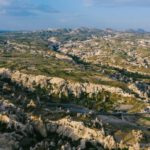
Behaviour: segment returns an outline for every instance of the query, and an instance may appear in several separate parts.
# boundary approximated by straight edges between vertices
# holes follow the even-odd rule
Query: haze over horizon
[[[131,29],[136,29],[141,28],[150,31],[150,20],[148,20],[150,12],[150,1],[148,0],[89,0],[55,0],[51,1],[47,0],[43,1],[39,0],[0,0],[0,21],[1,19],[0,28],[2,30],[32,30],[52,28],[69,28],[88,27],[93,28],[91,27],[98,28],[111,28],[119,30],[123,30],[133,28]]]

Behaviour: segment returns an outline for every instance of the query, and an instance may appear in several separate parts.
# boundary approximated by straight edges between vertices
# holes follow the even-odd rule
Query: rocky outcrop
[[[56,53],[55,56],[57,59],[68,60],[69,61],[73,61],[73,59],[72,58],[67,56],[68,55],[64,55],[62,54]]]
[[[10,122],[10,118],[6,115],[4,115],[0,114],[0,122],[8,124]]]
[[[97,143],[101,144],[105,149],[116,149],[117,147],[117,145],[113,137],[109,135],[107,136],[105,136],[103,132],[100,130],[95,130],[84,126],[83,122],[79,122],[71,120],[68,118],[63,118],[63,119],[56,121],[50,121],[48,125],[49,131],[52,132],[57,132],[60,136],[62,135],[70,138],[74,141],[76,141],[81,140],[82,146],[82,147],[86,148],[85,143],[89,141],[94,145],[97,145]]]
[[[89,142],[97,149],[110,149],[108,150],[117,149],[126,149],[128,148],[134,150],[140,150],[140,141],[142,138],[142,133],[139,129],[138,131],[132,130],[129,134],[128,136],[134,137],[133,138],[126,141],[122,140],[121,141],[117,143],[113,136],[109,135],[106,135],[105,131],[104,131],[103,127],[100,129],[96,129],[93,127],[88,127],[82,122],[77,121],[73,121],[72,118],[68,117],[66,118],[64,118],[57,121],[49,121],[47,124],[48,131],[51,133],[56,133],[60,136],[64,136],[72,139],[72,141],[77,142],[75,141],[80,141],[80,148],[86,149],[89,147],[86,147],[87,143]],[[101,124],[102,126],[102,123]]]
[[[42,75],[34,76],[36,75],[26,74],[22,73],[18,71],[11,71],[7,69],[3,68],[1,69],[0,70],[0,76],[4,78],[8,78],[12,81],[18,84],[28,88],[31,90],[33,90],[38,86],[45,89],[51,94],[59,95],[59,97],[66,96],[66,97],[71,94],[72,95],[75,97],[76,97],[80,98],[81,94],[86,93],[90,98],[93,94],[97,94],[102,91],[107,91],[111,93],[115,93],[122,96],[127,97],[133,97],[133,95],[122,90],[121,88],[104,85],[89,83],[82,83],[65,80],[61,78],[53,77],[47,77]]]
[[[33,125],[33,126],[38,133],[44,138],[48,137],[47,136],[47,132],[44,122],[43,124],[43,120],[39,117],[33,116],[29,117],[31,118]]]
[[[41,105],[37,104],[37,106],[33,105],[34,101],[29,99],[29,105],[28,106],[18,102],[16,104],[16,100],[11,98],[7,100],[0,94],[0,149],[8,150],[19,149],[29,149],[33,150],[44,149],[74,149],[72,150],[81,149],[90,149],[101,150],[108,149],[129,148],[135,150],[140,150],[141,144],[140,146],[140,141],[142,133],[136,130],[132,131],[132,130],[128,131],[129,136],[129,140],[120,141],[124,138],[119,141],[116,140],[113,133],[113,129],[118,130],[116,124],[119,124],[119,126],[124,127],[123,125],[129,126],[130,124],[126,124],[121,119],[117,119],[121,122],[116,122],[112,130],[108,129],[112,127],[111,123],[116,121],[115,117],[113,121],[111,120],[112,116],[109,117],[109,121],[104,122],[101,116],[100,119],[94,115],[86,114],[76,114],[76,115],[69,113],[64,108],[64,111],[58,112],[59,108],[52,108],[47,105],[47,102],[45,102],[45,105]],[[108,124],[108,126],[105,125]],[[117,135],[120,136],[120,134]]]

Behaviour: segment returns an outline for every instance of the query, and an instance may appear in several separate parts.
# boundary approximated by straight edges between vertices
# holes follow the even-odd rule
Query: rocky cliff
[[[100,92],[103,90],[120,95],[126,97],[133,97],[133,95],[124,91],[120,88],[113,87],[104,85],[89,83],[82,83],[65,80],[61,78],[53,77],[48,77],[40,75],[36,76],[29,74],[25,74],[18,71],[11,71],[8,69],[2,68],[1,70],[0,68],[0,73],[1,77],[10,79],[15,83],[23,85],[23,86],[31,89],[32,91],[37,86],[41,86],[39,87],[43,88],[49,89],[50,94],[52,93],[56,94],[60,96],[62,95],[66,95],[72,94],[76,97],[80,97],[81,93],[86,93],[90,96],[92,96],[92,94],[95,94]]]

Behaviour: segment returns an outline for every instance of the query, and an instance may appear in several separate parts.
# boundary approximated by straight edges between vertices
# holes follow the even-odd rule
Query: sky
[[[76,28],[80,27],[99,28],[103,29],[104,28],[111,28],[120,30],[131,29],[135,29],[142,28],[146,30],[150,31],[150,0],[0,0],[0,30],[32,30],[52,28]]]

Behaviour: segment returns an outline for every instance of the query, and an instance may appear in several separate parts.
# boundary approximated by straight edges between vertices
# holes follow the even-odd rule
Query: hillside
[[[150,121],[150,33],[144,32],[138,32],[106,30],[82,28],[77,29],[63,29],[29,32],[4,32],[0,33],[0,149],[27,149],[31,148],[36,150],[40,149],[91,149],[135,149],[133,150],[148,149],[150,146],[150,133],[149,129]]]

